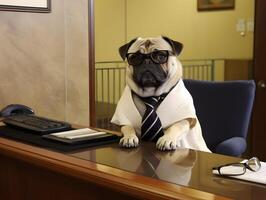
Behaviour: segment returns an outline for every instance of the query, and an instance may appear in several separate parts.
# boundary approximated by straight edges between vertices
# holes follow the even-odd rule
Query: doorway
[[[266,63],[265,59],[266,51],[266,37],[265,39],[266,31],[266,26],[265,28],[266,20],[266,15],[265,11],[266,7],[266,1],[262,0],[256,0],[256,14],[255,21],[256,19],[255,30],[254,55],[254,78],[257,84],[256,94],[254,107],[253,111],[252,126],[252,156],[257,156],[260,160],[266,161],[266,147],[265,143],[266,139],[266,127],[265,123],[266,103],[265,105],[266,99],[266,67],[265,69]]]

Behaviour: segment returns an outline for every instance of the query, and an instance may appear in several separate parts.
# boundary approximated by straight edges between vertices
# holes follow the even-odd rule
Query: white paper
[[[68,139],[72,140],[73,139],[77,139],[86,137],[86,138],[98,136],[104,135],[108,134],[106,132],[102,132],[94,130],[87,128],[81,128],[83,129],[79,129],[67,131],[61,132],[51,134],[49,135],[55,136],[59,138]]]

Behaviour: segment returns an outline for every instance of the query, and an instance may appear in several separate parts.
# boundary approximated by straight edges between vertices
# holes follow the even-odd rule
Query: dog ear
[[[163,36],[161,37],[168,42],[171,46],[172,47],[175,54],[178,55],[180,54],[183,48],[183,44],[179,42],[173,40],[167,37]]]
[[[123,60],[125,60],[127,52],[131,45],[135,42],[137,38],[136,38],[132,40],[128,43],[124,45],[119,48],[119,53]]]

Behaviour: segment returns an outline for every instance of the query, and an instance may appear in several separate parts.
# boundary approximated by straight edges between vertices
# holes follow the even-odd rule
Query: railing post
[[[211,80],[214,81],[214,77],[215,73],[214,74],[215,70],[215,61],[213,58],[211,61]]]

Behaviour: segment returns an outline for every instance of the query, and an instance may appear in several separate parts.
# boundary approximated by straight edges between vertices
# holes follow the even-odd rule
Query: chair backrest
[[[223,141],[232,137],[241,137],[246,138],[254,99],[255,91],[255,84],[253,80],[234,81],[216,82],[207,81],[189,80],[184,80],[185,86],[192,95],[198,119],[199,119],[202,129],[202,133],[207,145],[212,152],[214,150],[216,145]]]

